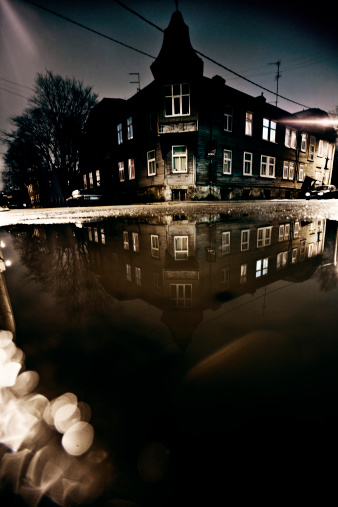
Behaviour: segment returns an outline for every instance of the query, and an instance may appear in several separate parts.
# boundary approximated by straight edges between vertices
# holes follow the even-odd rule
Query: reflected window
[[[135,232],[132,232],[132,247],[134,252],[139,252],[139,234]]]
[[[102,228],[100,228],[101,242],[101,244],[105,244],[106,243],[106,239],[105,230]]]
[[[243,284],[247,283],[247,264],[242,264],[240,269],[240,283]]]
[[[299,164],[299,170],[298,177],[298,181],[302,182],[303,180],[304,182],[304,171],[305,167],[304,164]]]
[[[221,246],[222,254],[224,255],[230,253],[230,231],[227,231],[222,233],[222,241]]]
[[[256,261],[256,278],[266,275],[268,272],[268,258],[263,258],[265,259],[260,259]]]
[[[100,174],[100,170],[96,170],[96,182],[97,186],[100,186],[101,182]]]
[[[304,260],[305,256],[305,248],[306,244],[305,240],[301,240],[300,244],[299,259],[300,261]]]
[[[192,284],[170,284],[170,298],[171,306],[175,308],[192,308]]]
[[[318,149],[318,157],[323,157],[323,140],[319,140]]]
[[[280,269],[286,266],[288,262],[288,251],[283,251],[285,252],[279,252],[277,255],[277,269]]]
[[[229,288],[230,280],[230,267],[225,267],[227,268],[222,269],[222,277],[221,281],[224,286],[225,289]]]
[[[157,258],[159,258],[159,236],[157,235],[151,235],[151,256]]]
[[[154,292],[155,294],[159,294],[161,293],[160,278],[159,273],[154,272],[153,275],[153,282]]]
[[[299,237],[299,233],[300,227],[299,221],[296,221],[294,224],[294,233],[293,235],[295,239]]]
[[[309,149],[308,159],[309,161],[313,161],[314,159],[315,150],[316,138],[314,136],[310,136]]]
[[[91,171],[89,174],[89,184],[90,188],[92,188],[94,183],[93,182],[93,174]]]
[[[279,229],[279,241],[283,241],[291,239],[290,238],[290,224],[288,223],[286,224],[280,224]]]
[[[242,230],[241,233],[241,251],[244,251],[249,250],[250,231],[251,230]]]
[[[177,236],[175,237],[174,238],[174,242],[175,260],[184,260],[188,259],[188,236]]]
[[[125,250],[129,250],[129,238],[128,231],[123,231],[123,247]]]
[[[294,264],[297,262],[298,252],[298,248],[294,248],[292,251],[292,257],[291,261],[293,265]]]
[[[272,226],[268,226],[268,227],[259,228],[257,232],[257,247],[262,247],[267,246],[271,244]]]
[[[139,286],[141,286],[141,268],[137,267],[135,267],[135,283]]]
[[[127,281],[132,281],[132,277],[131,266],[130,264],[126,264],[126,275]]]

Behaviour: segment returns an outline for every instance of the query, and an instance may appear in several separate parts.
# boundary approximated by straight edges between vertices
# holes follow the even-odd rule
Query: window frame
[[[316,138],[316,137],[311,135],[309,141],[309,147],[308,160],[310,161],[314,161],[315,156]]]
[[[285,146],[291,149],[297,150],[297,130],[293,128],[286,126],[285,131]]]
[[[307,151],[308,138],[308,134],[304,132],[302,133],[301,134],[301,144],[300,151],[304,153]]]
[[[129,180],[131,180],[135,179],[135,167],[134,158],[129,158],[128,161],[128,174]]]
[[[260,176],[266,178],[270,178],[274,179],[275,177],[275,173],[276,159],[277,158],[266,155],[261,155],[260,174]],[[263,173],[263,167],[266,167],[266,172],[270,172],[270,167],[274,168],[273,169],[273,173],[272,175]],[[263,160],[265,157],[267,161],[264,164]],[[273,162],[273,164],[270,164],[271,159]]]
[[[125,250],[129,250],[129,235],[128,231],[123,231],[123,249]]]
[[[230,106],[225,106],[226,111],[224,113],[224,127],[223,127],[225,132],[232,132],[233,118],[233,108]]]
[[[170,301],[171,307],[176,308],[192,308],[192,284],[176,283],[178,284],[170,284]]]
[[[187,260],[189,256],[189,237],[186,235],[181,235],[177,236],[174,236],[174,254],[175,260]],[[186,242],[186,244],[183,243]]]
[[[262,139],[269,142],[276,143],[276,136],[277,124],[274,120],[270,120],[269,118],[264,117],[263,119],[262,132]]]
[[[140,248],[139,245],[139,233],[137,232],[132,232],[132,248],[133,252],[139,252]]]
[[[253,132],[253,113],[249,111],[246,112],[245,125],[245,135],[250,136],[252,136]]]
[[[231,175],[232,173],[232,150],[224,149],[223,150],[223,162],[222,169],[223,175]],[[226,153],[231,155],[230,156],[226,158]],[[227,171],[226,168],[229,168]]]
[[[167,84],[164,86],[165,106],[165,117],[190,116],[190,87],[189,83],[177,83],[175,84]],[[188,112],[183,112],[185,104],[184,97],[188,97]],[[171,114],[168,114],[168,108],[169,100],[171,103]],[[182,88],[186,86],[188,87],[188,92],[184,94],[184,88]],[[179,112],[175,112],[176,106],[178,102],[179,106]],[[176,87],[179,86],[179,93],[175,93],[177,90],[173,87]],[[170,94],[167,93],[170,86]]]
[[[185,145],[173,145],[172,148],[172,171],[174,174],[181,173],[187,173],[188,171],[188,153],[187,146]],[[182,153],[174,154],[174,150],[178,148],[185,148],[185,150],[184,155],[182,151]],[[175,160],[180,160],[179,164],[180,168],[179,170],[175,170]],[[185,159],[185,168],[183,171],[181,168],[181,161]]]
[[[226,255],[230,253],[231,239],[231,232],[229,231],[224,231],[222,232],[221,241],[221,249],[222,255]]]
[[[150,237],[151,247],[151,256],[154,258],[158,258],[160,257],[159,252],[159,235],[152,234]]]
[[[257,229],[257,248],[260,248],[271,245],[272,232],[273,226],[268,226],[264,227],[261,227]],[[266,232],[270,231],[269,232],[269,233]]]
[[[118,145],[121,145],[123,142],[123,127],[122,123],[118,123],[120,124],[117,124],[117,135]]]
[[[264,258],[256,260],[256,278],[267,275],[268,273],[269,256]]]
[[[156,174],[156,151],[155,149],[147,152],[147,166],[148,176],[155,176]],[[152,154],[150,153],[154,153],[154,155],[151,159],[149,155],[150,154]],[[151,167],[153,167],[153,172],[150,171]]]
[[[241,230],[241,251],[248,251],[250,247],[250,229],[245,229]],[[246,234],[247,234],[247,238],[245,241],[244,236]]]
[[[133,122],[132,117],[131,115],[128,119],[127,117],[127,138],[128,140],[132,140],[133,138]]]
[[[253,160],[253,153],[249,152],[244,152],[243,155],[243,175],[246,176],[252,176]],[[250,172],[245,172],[246,166],[248,163],[249,171]],[[248,155],[250,156],[250,160],[247,160],[246,157]]]
[[[119,163],[118,161],[119,178],[120,183],[121,182],[125,182],[125,176],[124,165],[124,161],[120,161]]]

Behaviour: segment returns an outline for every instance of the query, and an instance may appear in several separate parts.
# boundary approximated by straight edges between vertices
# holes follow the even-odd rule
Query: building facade
[[[306,178],[325,184],[331,182],[335,147],[335,130],[331,127],[313,120],[328,120],[327,113],[318,109],[309,109],[293,114],[266,102],[263,95],[254,97],[227,86],[224,79],[219,76],[208,78],[203,75],[203,62],[191,45],[188,29],[180,12],[175,11],[164,34],[163,45],[157,58],[150,67],[155,80],[128,100],[104,98],[93,110],[87,123],[83,141],[80,164],[84,187],[97,189],[105,194],[109,202],[162,201],[212,199],[287,198],[300,196]]]

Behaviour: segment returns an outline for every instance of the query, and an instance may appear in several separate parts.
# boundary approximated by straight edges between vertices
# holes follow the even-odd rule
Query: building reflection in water
[[[330,246],[329,259],[325,257],[326,220],[280,219],[267,220],[248,216],[237,220],[217,215],[187,217],[182,215],[157,217],[149,219],[124,219],[51,227],[37,227],[11,231],[18,249],[33,275],[44,286],[52,286],[59,300],[63,300],[70,313],[85,312],[84,328],[95,313],[102,320],[101,309],[105,307],[111,319],[117,316],[116,301],[141,300],[160,310],[162,329],[168,329],[179,351],[187,350],[193,339],[194,332],[202,326],[207,310],[216,310],[241,296],[253,294],[279,280],[295,283],[309,279],[324,259],[327,264],[336,263],[337,242]],[[39,393],[39,373],[25,369],[24,353],[14,344],[12,331],[0,331],[1,390],[0,395],[1,450],[0,475],[3,483],[26,500],[28,504],[36,506],[46,496],[60,505],[82,505],[105,495],[115,482],[115,466],[109,456],[113,451],[97,443],[94,433],[96,424],[91,424],[91,407],[70,391],[51,398]],[[140,449],[137,464],[138,471],[143,480],[150,483],[161,481],[166,474],[170,450],[162,441],[152,441]],[[223,362],[222,349],[218,355],[205,358],[187,373],[187,379],[202,378],[212,363]],[[264,335],[237,340],[238,348],[255,340],[266,340]],[[81,347],[87,347],[78,336],[73,339]],[[40,263],[43,256],[48,262]]]

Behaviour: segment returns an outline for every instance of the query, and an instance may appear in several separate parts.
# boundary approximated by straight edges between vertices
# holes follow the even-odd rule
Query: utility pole
[[[130,82],[131,84],[136,83],[134,84],[138,84],[137,92],[141,91],[140,90],[140,77],[139,73],[129,73],[129,75],[136,75],[137,77],[137,81]]]
[[[277,82],[276,99],[276,107],[278,103],[279,81],[280,76],[281,77],[280,71],[279,73],[281,62],[281,60],[276,61],[278,62],[269,63],[268,65],[277,65],[277,73],[275,77],[275,78]]]

